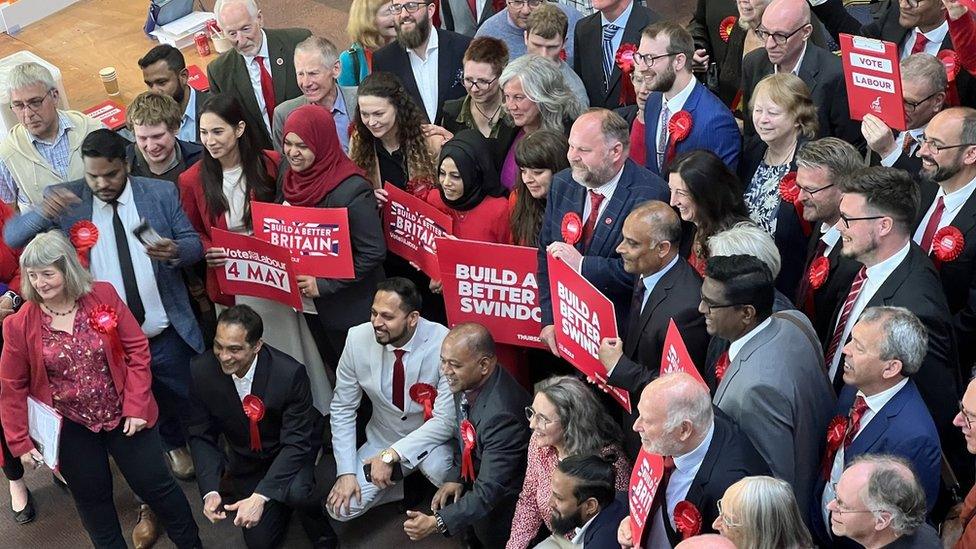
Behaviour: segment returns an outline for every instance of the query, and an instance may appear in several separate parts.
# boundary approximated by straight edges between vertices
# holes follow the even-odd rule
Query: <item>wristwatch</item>
[[[444,522],[441,516],[438,512],[434,512],[434,517],[436,521],[436,525],[437,531],[441,534],[445,536],[450,537],[450,535]]]
[[[396,456],[395,452],[391,449],[385,449],[380,453],[380,457],[383,463],[389,465],[393,465],[396,460]]]
[[[13,305],[13,309],[16,310],[20,307],[23,301],[21,297],[17,293],[12,290],[8,290],[8,291],[4,293],[2,297],[9,297],[11,300]]]

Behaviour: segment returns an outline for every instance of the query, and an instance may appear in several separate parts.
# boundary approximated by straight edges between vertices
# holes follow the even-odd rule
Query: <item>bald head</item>
[[[440,356],[441,370],[447,381],[452,393],[471,390],[480,387],[494,372],[497,365],[493,338],[485,327],[475,323],[463,323],[454,327],[445,337],[442,343]]]
[[[627,217],[622,228],[622,240],[616,250],[621,256],[626,272],[646,276],[656,273],[671,263],[678,252],[681,235],[681,222],[677,214],[668,204],[653,199],[638,205]]]
[[[686,539],[678,544],[674,549],[736,549],[735,544],[730,540],[718,534],[703,534]]]
[[[763,42],[770,62],[786,72],[792,71],[804,49],[807,40],[812,33],[811,17],[810,8],[805,0],[773,0],[766,9],[762,16],[760,28],[769,34]]]
[[[700,444],[712,424],[713,414],[710,396],[707,387],[689,374],[681,372],[663,375],[646,386],[642,393],[637,407],[640,414],[633,428],[640,436],[643,446],[650,452],[668,456],[681,455],[692,450]]]
[[[652,200],[640,204],[632,210],[628,216],[627,221],[633,220],[650,229],[655,233],[653,236],[655,240],[666,240],[676,245],[680,239],[681,235],[680,219],[672,207],[667,203],[656,200]]]

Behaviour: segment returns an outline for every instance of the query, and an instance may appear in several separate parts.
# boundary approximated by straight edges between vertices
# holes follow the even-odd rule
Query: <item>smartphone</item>
[[[400,463],[396,463],[392,465],[393,469],[391,475],[391,481],[395,482],[399,481],[403,479],[403,471]],[[364,475],[367,482],[372,482],[371,471],[371,463],[366,463],[363,467]]]
[[[152,246],[163,240],[159,233],[153,229],[145,218],[143,218],[138,226],[133,231],[133,233],[144,246]]]

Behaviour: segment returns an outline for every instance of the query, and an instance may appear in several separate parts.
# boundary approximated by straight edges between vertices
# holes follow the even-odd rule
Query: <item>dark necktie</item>
[[[463,422],[463,421],[468,419],[470,406],[467,397],[466,393],[462,392],[460,400],[460,407],[461,417],[459,423]]]
[[[801,307],[812,320],[814,315],[813,299],[814,289],[811,284],[809,278],[809,273],[811,265],[816,258],[823,257],[827,247],[826,242],[819,238],[814,253],[814,254],[808,258],[804,272],[801,278],[800,283],[795,302],[797,306]]]
[[[403,360],[403,355],[407,352],[402,349],[397,349],[393,351],[395,358],[393,372],[392,403],[402,411],[404,408],[404,394],[405,374]]]
[[[924,52],[925,47],[929,41],[928,38],[917,29],[916,30],[916,38],[915,42],[911,51],[911,55]]]
[[[647,520],[651,521],[660,507],[663,521],[665,525],[666,531],[669,527],[670,519],[669,519],[666,501],[666,493],[669,480],[675,468],[673,457],[665,455],[664,459],[662,477],[657,489],[648,514]],[[645,527],[645,534],[648,538],[644,541],[650,542],[651,536],[647,533],[649,528]],[[638,546],[640,540],[634,540]]]
[[[145,321],[145,309],[139,292],[127,238],[127,233],[118,212],[118,201],[111,202],[113,210],[113,229],[116,241],[117,253],[127,305],[140,326]]]

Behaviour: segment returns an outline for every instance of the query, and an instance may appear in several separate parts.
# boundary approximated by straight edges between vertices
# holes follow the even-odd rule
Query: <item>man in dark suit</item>
[[[573,543],[586,549],[620,549],[617,540],[617,529],[621,520],[628,514],[627,494],[615,490],[616,473],[612,461],[597,455],[572,455],[561,460],[552,475],[551,516],[553,536],[541,544],[534,546],[538,549],[558,549],[564,545],[558,543],[555,538],[573,534]]]
[[[918,53],[902,59],[900,63],[901,81],[907,131],[895,131],[890,128],[879,118],[871,114],[866,114],[861,125],[861,131],[867,141],[870,165],[887,166],[905,170],[914,176],[923,165],[919,156],[921,140],[931,119],[946,106],[946,87],[948,83],[945,67],[937,58],[925,53]]]
[[[273,113],[276,106],[284,101],[298,97],[302,93],[297,83],[293,60],[295,45],[312,35],[307,29],[263,29],[263,17],[254,0],[218,0],[213,10],[217,20],[225,35],[234,43],[234,49],[224,53],[208,65],[207,70],[212,93],[227,93],[238,99],[245,112],[246,123],[256,130],[259,141],[258,145],[263,149],[272,149],[272,136]]]
[[[467,36],[473,37],[478,28],[498,11],[504,11],[504,3],[494,0],[477,0],[473,1],[474,11],[467,0],[445,0],[439,4],[440,10],[441,28]],[[498,4],[499,9],[495,10]]]
[[[775,0],[768,5],[762,16],[762,22],[756,29],[757,36],[764,41],[764,47],[751,52],[745,56],[742,62],[742,83],[743,105],[749,105],[755,85],[763,78],[775,72],[790,72],[801,78],[808,86],[811,99],[818,112],[820,136],[835,136],[864,149],[864,144],[858,124],[850,118],[845,80],[841,61],[839,57],[811,42],[811,36],[814,31],[809,7],[805,0]],[[750,109],[744,108],[744,135],[749,136],[756,134]]]
[[[554,175],[539,236],[538,263],[538,279],[543,328],[540,337],[556,355],[551,298],[549,288],[547,253],[563,261],[576,270],[614,303],[618,325],[624,327],[633,291],[633,277],[625,271],[622,260],[616,249],[622,239],[621,231],[626,215],[635,205],[650,199],[667,201],[668,190],[663,180],[629,160],[630,128],[619,115],[604,109],[592,109],[579,117],[572,126],[568,157],[571,168]],[[583,226],[579,237],[572,242],[563,242],[562,225],[567,216],[576,216]]]
[[[697,309],[700,301],[701,278],[678,252],[681,233],[681,222],[676,212],[665,202],[651,201],[639,205],[627,216],[622,231],[623,240],[617,249],[623,261],[625,271],[636,276],[630,312],[623,339],[604,339],[601,343],[599,356],[608,373],[608,384],[631,391],[633,400],[638,399],[643,387],[658,375],[670,322],[674,321],[697,367],[702,367],[708,340],[704,319]],[[631,428],[638,415],[635,410],[622,416],[625,437],[624,446],[629,457],[635,457],[640,448],[640,441]]]
[[[921,154],[920,188],[922,199],[912,240],[919,244],[936,265],[952,318],[952,324],[958,342],[971,341],[976,333],[976,198],[972,195],[976,184],[976,146],[972,145],[938,150],[941,145],[976,144],[976,110],[966,107],[956,107],[937,114],[928,125],[925,132],[929,145],[923,144]],[[936,252],[939,231],[951,231],[946,227],[954,227],[962,236],[959,256],[951,260],[942,261]],[[959,365],[962,379],[969,378],[976,358],[976,345],[960,345],[960,358]]]
[[[473,536],[484,547],[503,547],[507,542],[518,496],[523,484],[530,431],[523,410],[531,403],[531,397],[497,361],[494,342],[489,332],[480,324],[464,323],[453,328],[444,339],[441,350],[441,369],[454,396],[457,421],[455,456],[455,468],[447,477],[456,480],[447,482],[436,492],[431,505],[433,516],[410,510],[403,528],[411,540],[418,541],[436,532],[460,538]]]
[[[652,91],[646,102],[644,111],[646,155],[646,166],[655,174],[666,173],[667,163],[676,155],[695,149],[710,150],[720,157],[732,171],[736,170],[741,149],[741,136],[731,110],[694,77],[691,64],[694,51],[694,43],[690,34],[677,23],[666,21],[650,25],[642,31],[638,53],[634,56],[636,70],[641,71],[646,84]],[[682,112],[690,117],[690,128],[686,128],[681,136],[674,132],[683,131],[670,124],[675,115]]]
[[[429,122],[439,124],[439,117],[444,101],[459,98],[465,95],[462,70],[464,54],[472,38],[448,30],[432,28],[431,19],[436,8],[433,2],[426,4],[396,0],[391,5],[396,25],[397,39],[374,53],[372,70],[390,72],[399,78],[407,91],[426,114]],[[415,11],[407,10],[407,5],[411,5]]]
[[[150,91],[170,96],[179,104],[182,114],[177,138],[186,142],[199,142],[198,120],[201,108],[211,94],[198,91],[189,85],[189,74],[183,54],[179,49],[167,44],[160,44],[152,49],[138,61],[146,86]]]
[[[263,325],[261,317],[247,305],[237,305],[222,312],[218,320],[213,352],[200,355],[191,364],[190,408],[187,414],[187,428],[200,491],[204,501],[203,514],[212,522],[224,520],[227,511],[236,512],[235,525],[241,526],[246,546],[264,548],[277,547],[287,528],[292,509],[299,507],[303,524],[315,548],[336,547],[336,538],[313,496],[315,459],[322,442],[324,419],[313,407],[305,366],[262,341]],[[255,418],[247,413],[254,406],[262,412]]]
[[[646,543],[631,539],[630,517],[625,517],[620,524],[620,543],[625,546],[654,548],[673,547],[681,541],[682,535],[676,531],[674,516],[675,506],[682,501],[690,502],[701,513],[701,533],[714,532],[713,524],[718,515],[717,503],[728,487],[746,476],[771,474],[769,468],[750,441],[729,418],[711,406],[707,387],[686,373],[675,373],[658,378],[645,387],[637,407],[640,414],[633,428],[640,436],[643,447],[646,451],[663,456],[673,464],[667,479],[662,479],[648,517],[648,525],[645,529]]]
[[[841,254],[840,233],[836,226],[840,220],[840,202],[842,195],[839,184],[839,178],[863,166],[863,159],[853,146],[835,137],[829,137],[805,143],[796,154],[797,178],[803,218],[811,224],[811,233],[818,237],[810,239],[798,289],[793,301],[797,308],[805,312],[822,340],[828,336],[830,318],[837,306],[846,296],[840,294],[847,290],[860,267],[859,263]],[[823,260],[818,258],[827,258],[827,271],[821,274]]]
[[[575,28],[574,39],[576,45],[573,60],[573,69],[581,78],[587,91],[590,106],[594,107],[615,108],[621,105],[622,74],[615,61],[615,55],[623,44],[636,45],[640,40],[642,29],[658,19],[657,15],[633,0],[595,0],[592,5],[596,12],[578,21]]]
[[[829,536],[830,512],[828,505],[836,495],[834,489],[844,471],[858,456],[866,454],[890,454],[902,457],[910,462],[924,490],[928,511],[934,507],[938,495],[942,464],[940,443],[935,425],[912,378],[917,372],[925,353],[927,338],[925,328],[915,315],[905,309],[896,307],[873,307],[864,311],[854,328],[851,342],[845,346],[844,386],[837,403],[835,417],[845,422],[844,438],[831,441],[828,433],[827,448],[822,463],[823,476],[814,493],[817,503],[812,506],[810,520],[813,535],[825,546],[836,546],[848,540],[834,540]]]

